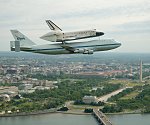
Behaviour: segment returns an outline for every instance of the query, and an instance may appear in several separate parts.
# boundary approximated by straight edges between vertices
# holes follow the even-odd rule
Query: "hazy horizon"
[[[122,46],[112,51],[115,52],[125,52],[146,53],[150,53],[150,48],[149,44],[150,40],[150,0],[136,0],[132,1],[128,0],[124,1],[116,0],[107,1],[99,0],[87,0],[89,1],[83,0],[67,0],[63,1],[55,0],[56,1],[48,0],[40,0],[32,1],[28,0],[24,1],[14,0],[0,0],[0,42],[1,46],[0,47],[0,51],[9,51],[10,46],[9,43],[10,41],[14,40],[10,32],[10,29],[17,29],[36,43],[39,44],[44,44],[51,43],[38,38],[49,31],[50,33],[50,30],[45,21],[45,20],[50,19],[65,31],[71,31],[91,29],[96,29],[105,33],[105,35],[101,37],[101,39],[106,38],[110,38],[114,39],[122,44]]]

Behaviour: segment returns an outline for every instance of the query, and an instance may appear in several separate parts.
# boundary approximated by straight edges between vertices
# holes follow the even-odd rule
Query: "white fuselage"
[[[112,39],[102,39],[104,40],[100,39],[102,40],[93,40],[85,42],[75,42],[65,43],[66,46],[69,46],[77,50],[83,50],[77,53],[89,54],[91,53],[86,53],[84,52],[92,50],[93,52],[100,51],[104,51],[114,49],[120,46],[121,46],[121,44]],[[27,51],[36,53],[49,54],[76,54],[76,52],[73,52],[69,51],[62,47],[63,44],[61,43],[56,43],[54,44],[49,44],[39,45],[35,45],[30,47],[30,51],[29,49],[20,49],[23,51]]]
[[[85,30],[83,31],[68,32],[56,31],[52,31],[40,37],[42,39],[53,42],[58,42],[69,41],[73,40],[82,39],[93,37],[97,37],[105,34],[102,32],[98,32],[95,30]]]
[[[66,32],[62,31],[62,29],[50,20],[46,20],[47,25],[48,25],[51,30],[52,31],[40,37],[42,39],[53,42],[61,42],[75,40],[79,39],[83,39],[93,37],[95,37],[100,36],[105,34],[102,32],[97,32],[96,29],[92,30],[77,31],[73,32]]]

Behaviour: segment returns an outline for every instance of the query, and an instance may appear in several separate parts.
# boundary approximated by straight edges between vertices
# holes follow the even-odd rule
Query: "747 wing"
[[[66,45],[61,45],[61,47],[62,47],[68,51],[70,51],[72,53],[76,53],[89,54],[93,54],[94,51],[90,49],[90,50],[85,48],[81,48],[80,50],[80,48],[76,48]]]

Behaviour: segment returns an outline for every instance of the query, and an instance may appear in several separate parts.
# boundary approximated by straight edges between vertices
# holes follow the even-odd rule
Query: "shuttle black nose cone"
[[[121,43],[118,43],[118,47],[122,46],[121,45]]]
[[[105,34],[102,32],[96,32],[96,36],[101,36]]]

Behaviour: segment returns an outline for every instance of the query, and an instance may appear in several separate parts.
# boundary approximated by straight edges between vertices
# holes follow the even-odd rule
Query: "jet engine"
[[[77,49],[73,52],[76,53],[89,54],[93,54],[94,51],[93,50],[81,49]]]
[[[73,52],[76,53],[84,53],[86,51],[83,49],[77,49]]]
[[[93,54],[95,52],[92,50],[85,50],[83,54]]]

